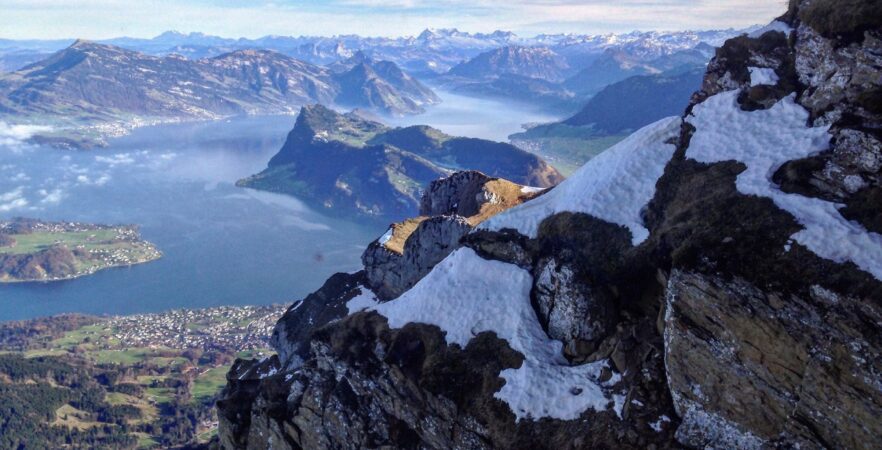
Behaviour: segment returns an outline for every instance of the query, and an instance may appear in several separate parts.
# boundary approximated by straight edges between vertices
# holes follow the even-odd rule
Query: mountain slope
[[[572,126],[590,126],[599,132],[605,134],[615,134],[630,130],[635,130],[668,116],[677,114],[683,110],[688,103],[691,95],[701,84],[705,68],[691,70],[674,76],[661,75],[632,77],[607,87],[589,100],[583,109],[562,123]]]
[[[504,75],[515,75],[552,81],[561,81],[564,77],[569,68],[565,60],[548,48],[542,47],[528,47],[508,46],[483,53],[468,61],[462,63],[451,69],[448,74],[473,79],[481,79],[494,78]]]
[[[314,102],[343,102],[391,114],[422,112],[422,105],[437,102],[437,96],[389,62],[377,63],[378,70],[363,65],[341,75],[269,50],[240,50],[215,57],[192,61],[179,56],[154,57],[116,47],[77,40],[71,47],[16,72],[0,76],[0,112],[10,120],[53,121],[68,125],[144,118],[175,119],[208,119],[241,114],[274,114],[295,112],[303,104]]]
[[[516,145],[541,155],[563,170],[573,167],[579,167],[597,154],[625,137],[628,133],[668,116],[678,114],[688,105],[692,94],[701,85],[705,69],[701,67],[670,75],[665,74],[659,75],[635,76],[607,86],[590,99],[579,112],[564,121],[533,126],[523,132],[511,135],[510,140]]]
[[[359,51],[355,56],[330,67],[337,72],[334,77],[340,91],[335,100],[338,104],[350,107],[369,108],[392,114],[412,114],[424,112],[424,105],[441,102],[437,95],[418,81],[405,73],[394,63],[387,61],[374,61]]]
[[[551,191],[486,220],[408,291],[389,301],[376,295],[364,273],[337,275],[316,293],[291,308],[277,325],[273,339],[280,361],[240,361],[231,372],[219,406],[221,442],[232,448],[364,447],[379,446],[441,448],[873,448],[882,425],[882,237],[876,230],[882,184],[880,111],[875,100],[880,89],[880,22],[847,20],[871,2],[841,3],[805,0],[792,2],[787,16],[754,36],[731,39],[718,51],[686,113],[651,124],[593,160]],[[806,15],[825,3],[828,23],[853,24],[827,36]],[[320,322],[303,321],[303,311],[325,313]],[[271,369],[271,377],[246,376]]]
[[[433,180],[449,174],[451,169],[470,168],[483,171],[492,176],[504,176],[522,184],[546,187],[562,181],[559,173],[539,158],[508,144],[475,139],[451,137],[429,127],[419,126],[393,129],[379,123],[364,119],[353,113],[342,115],[320,105],[314,105],[303,108],[282,149],[269,161],[268,168],[261,173],[240,181],[237,185],[294,195],[333,214],[358,215],[380,220],[400,220],[417,212],[422,191]]]

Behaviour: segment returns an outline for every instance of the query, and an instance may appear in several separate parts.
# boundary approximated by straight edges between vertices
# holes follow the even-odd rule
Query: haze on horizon
[[[196,31],[218,36],[255,38],[270,35],[300,36],[305,35],[326,36],[348,34],[368,36],[403,36],[416,35],[426,28],[455,28],[470,32],[512,31],[524,37],[544,33],[569,33],[592,34],[658,30],[670,31],[739,28],[768,23],[786,10],[786,0],[660,0],[655,2],[643,0],[447,0],[439,1],[417,0],[229,0],[221,2],[206,0],[146,0],[137,2],[119,0],[0,0],[0,39],[105,39],[122,36],[150,38],[169,30]]]

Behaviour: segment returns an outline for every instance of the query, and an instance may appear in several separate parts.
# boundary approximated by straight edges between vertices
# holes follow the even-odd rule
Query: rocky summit
[[[793,0],[787,14],[760,31],[727,41],[717,52],[685,113],[649,125],[589,162],[566,181],[541,193],[512,196],[513,186],[494,187],[480,174],[458,174],[426,191],[420,219],[395,225],[366,251],[364,272],[334,275],[320,290],[292,306],[279,322],[272,337],[278,358],[236,362],[218,405],[223,448],[460,448],[735,448],[878,448],[882,424],[882,163],[882,12],[877,1]],[[491,204],[505,206],[474,221]]]

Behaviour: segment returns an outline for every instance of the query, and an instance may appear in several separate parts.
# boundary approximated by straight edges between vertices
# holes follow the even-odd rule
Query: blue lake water
[[[294,122],[292,117],[260,117],[223,122],[141,128],[131,135],[113,142],[111,148],[87,152],[71,152],[0,143],[0,217],[24,216],[50,220],[139,224],[144,238],[158,245],[165,257],[149,264],[108,270],[75,280],[53,283],[0,285],[0,321],[69,312],[96,314],[123,314],[221,305],[287,303],[316,289],[333,272],[358,270],[361,249],[384,230],[321,216],[291,197],[236,188],[235,180],[260,171],[280,146]]]
[[[294,123],[293,116],[244,118],[220,122],[172,125],[138,129],[131,135],[112,141],[109,148],[82,152],[28,146],[16,141],[14,132],[0,128],[0,219],[21,216],[41,219],[140,225],[142,236],[157,245],[165,257],[147,264],[102,271],[90,276],[65,282],[0,285],[0,322],[70,312],[93,314],[125,314],[224,305],[289,303],[315,290],[334,272],[359,270],[361,253],[366,245],[386,230],[383,226],[332,219],[310,209],[293,197],[265,193],[234,187],[236,180],[262,170],[271,156],[277,152]],[[505,136],[519,130],[521,123],[552,118],[506,106],[494,101],[470,99],[442,93],[445,102],[421,116],[390,120],[397,125],[425,123],[452,134],[505,140]]]

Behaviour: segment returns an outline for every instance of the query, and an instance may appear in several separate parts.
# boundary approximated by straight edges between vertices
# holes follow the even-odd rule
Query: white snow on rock
[[[751,86],[768,85],[777,85],[779,78],[774,69],[768,68],[748,67],[751,79]]]
[[[360,294],[349,300],[346,304],[349,315],[359,312],[377,305],[379,301],[375,294],[369,289],[363,286],[359,286]]]
[[[393,236],[394,230],[391,226],[383,235],[379,238],[378,243],[383,246],[390,241]]]
[[[446,334],[446,341],[464,348],[474,336],[483,332],[493,332],[525,357],[520,368],[503,370],[500,375],[507,382],[495,396],[509,405],[517,418],[535,420],[545,417],[572,421],[588,408],[603,412],[611,405],[624,405],[624,396],[609,394],[604,387],[617,383],[621,376],[615,375],[605,383],[599,382],[600,372],[609,363],[602,361],[572,367],[562,355],[562,342],[549,338],[541,326],[530,302],[532,278],[528,272],[512,264],[482,259],[470,248],[461,248],[452,253],[411,289],[395,300],[378,305],[373,309],[388,318],[390,327],[400,328],[409,323],[423,323],[439,326]]]
[[[521,189],[521,193],[526,194],[531,194],[541,192],[547,189],[547,188],[536,187],[528,186],[522,186]]]
[[[784,33],[785,35],[789,35],[794,29],[784,22],[775,20],[768,25],[757,30],[747,35],[751,38],[759,38],[764,34],[770,31],[776,31]]]
[[[790,96],[781,100],[770,109],[750,112],[742,111],[737,104],[738,91],[730,91],[716,95],[697,105],[687,121],[696,127],[686,156],[701,162],[712,163],[735,159],[745,164],[748,169],[737,176],[736,187],[742,194],[769,197],[780,208],[792,214],[804,228],[792,236],[793,240],[803,245],[819,256],[840,263],[851,262],[882,281],[882,235],[868,231],[857,223],[846,220],[838,211],[842,205],[813,198],[782,192],[771,180],[774,172],[786,162],[811,156],[827,149],[829,145],[828,127],[807,127],[809,113]]]
[[[656,422],[650,423],[650,427],[655,431],[660,433],[663,429],[663,424],[671,422],[670,418],[666,415],[662,415]]]
[[[481,224],[478,228],[497,231],[507,228],[514,229],[533,239],[537,236],[539,224],[546,218],[557,213],[568,212],[585,213],[606,221],[627,227],[631,231],[633,244],[637,245],[650,236],[642,221],[641,211],[654,195],[656,183],[675,150],[675,145],[665,142],[679,135],[682,119],[670,116],[644,128],[592,159],[569,178],[546,194],[493,217]]]

